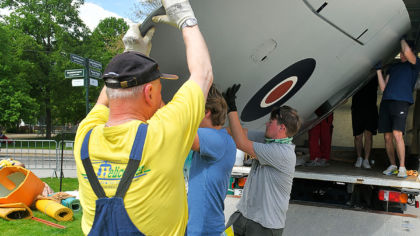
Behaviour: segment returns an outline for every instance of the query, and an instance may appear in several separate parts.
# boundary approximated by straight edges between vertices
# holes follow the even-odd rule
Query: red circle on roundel
[[[292,86],[293,85],[293,81],[289,81],[291,80],[287,81],[278,86],[266,99],[265,102],[267,104],[269,104],[275,101],[279,98],[283,96],[286,92],[287,93]]]

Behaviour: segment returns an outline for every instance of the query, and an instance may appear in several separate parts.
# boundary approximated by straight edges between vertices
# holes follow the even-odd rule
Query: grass
[[[0,227],[1,231],[0,235],[9,235],[38,236],[55,235],[72,236],[83,235],[80,224],[81,223],[82,211],[74,212],[73,221],[63,222],[59,222],[45,214],[37,210],[33,210],[34,216],[66,227],[65,229],[60,229],[54,228],[33,220],[20,220],[8,221],[0,218]],[[76,178],[63,178],[62,183],[62,192],[67,191],[72,191],[78,189],[78,182]],[[42,178],[41,180],[47,183],[55,192],[59,192],[60,178]]]

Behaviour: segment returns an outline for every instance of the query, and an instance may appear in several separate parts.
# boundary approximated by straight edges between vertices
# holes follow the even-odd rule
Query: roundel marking
[[[295,85],[297,81],[297,77],[293,75],[293,77],[287,79],[280,83],[276,86],[269,92],[267,94],[262,100],[260,105],[262,108],[267,107],[275,103],[285,96]]]
[[[271,79],[258,90],[246,104],[241,114],[241,121],[249,122],[260,118],[270,113],[273,107],[280,106],[287,101],[298,92],[311,76],[316,66],[316,61],[312,58],[308,58],[297,62],[286,68]]]

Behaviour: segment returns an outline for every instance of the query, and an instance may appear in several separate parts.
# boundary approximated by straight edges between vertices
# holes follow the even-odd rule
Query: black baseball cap
[[[158,66],[157,62],[141,53],[132,51],[128,51],[118,55],[113,58],[112,59],[107,66],[102,77],[107,87],[112,88],[127,88],[136,86],[144,84],[160,78],[163,79],[170,79],[174,80],[179,78],[175,75],[161,73]]]

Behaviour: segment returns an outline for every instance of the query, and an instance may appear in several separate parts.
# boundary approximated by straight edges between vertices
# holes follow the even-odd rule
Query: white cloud
[[[97,25],[98,25],[100,21],[108,17],[110,17],[123,18],[115,13],[108,11],[104,9],[100,6],[93,3],[88,2],[84,2],[86,3],[80,7],[79,12],[79,16],[92,32]],[[124,19],[127,23],[131,23],[132,21],[127,18],[124,18]]]

